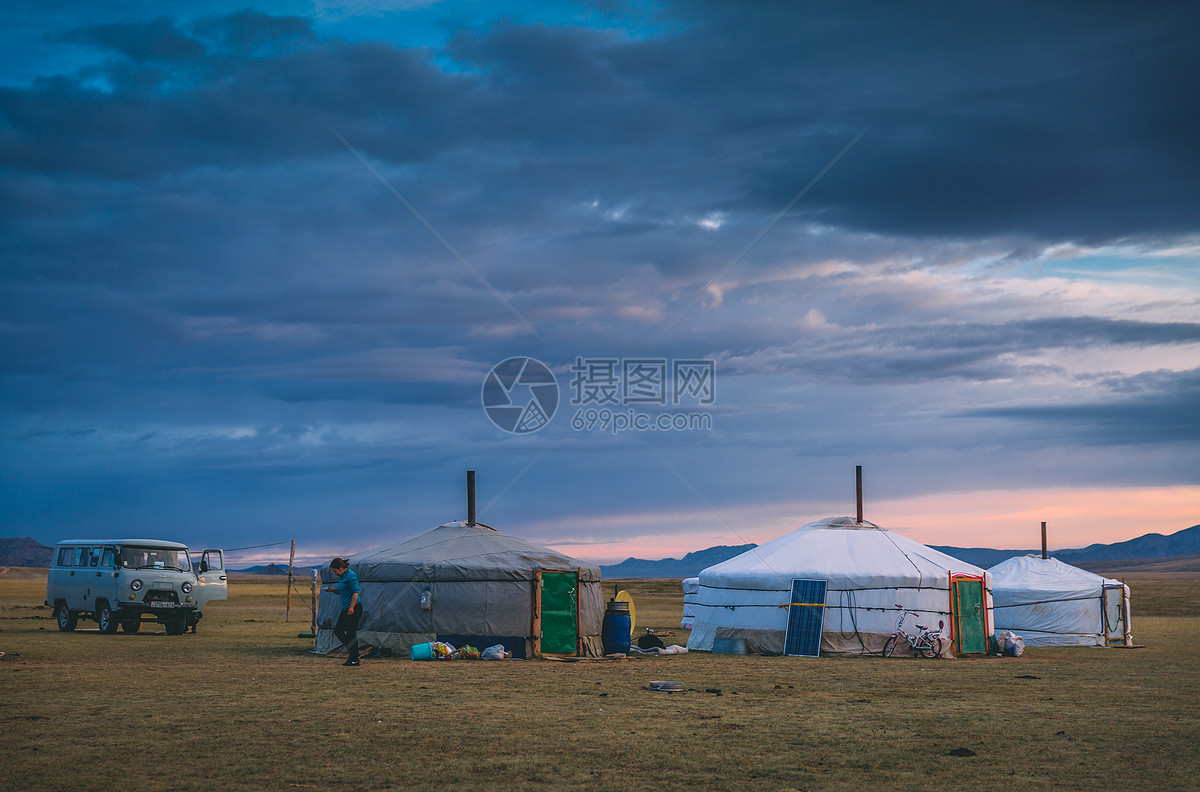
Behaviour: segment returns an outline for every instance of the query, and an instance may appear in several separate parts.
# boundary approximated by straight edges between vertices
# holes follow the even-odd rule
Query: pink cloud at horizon
[[[1040,521],[1048,522],[1048,545],[1051,551],[1124,541],[1150,533],[1171,534],[1200,522],[1200,486],[1171,487],[1010,490],[938,494],[866,503],[865,519],[925,544],[1006,549],[1037,549],[1040,545]],[[715,514],[700,505],[695,511],[674,513],[666,517],[660,513],[624,513],[577,521],[575,527],[587,530],[579,540],[559,542],[541,540],[544,525],[497,526],[501,531],[542,544],[590,563],[613,564],[631,557],[652,560],[677,557],[718,545],[762,544],[821,517],[851,515],[847,503],[811,502],[755,504]],[[298,548],[297,567],[323,564],[334,555],[359,552],[368,548],[338,548],[307,545]],[[269,550],[232,554],[228,560],[232,568],[271,563],[288,564],[285,547],[282,552]],[[626,532],[626,537],[609,541],[599,538],[610,532]]]
[[[1040,523],[1046,520],[1049,550],[1081,548],[1094,543],[1108,544],[1125,541],[1150,533],[1171,534],[1200,523],[1200,486],[1172,487],[1063,489],[939,494],[879,504],[876,523],[927,544],[1006,549],[1040,548]]]
[[[867,504],[865,519],[925,544],[1006,549],[1035,549],[1040,547],[1040,521],[1048,523],[1048,548],[1052,550],[1083,547],[1095,543],[1109,544],[1133,539],[1148,533],[1171,534],[1200,523],[1200,486],[1169,487],[1011,490],[936,494]],[[646,559],[676,558],[717,545],[739,545],[747,542],[764,543],[815,519],[848,513],[824,505],[780,504],[777,513],[797,516],[761,521],[770,508],[762,505],[723,515],[737,532],[721,534],[712,527],[703,534],[671,532],[610,542],[599,540],[548,544],[552,548],[593,563],[613,564],[631,557]]]

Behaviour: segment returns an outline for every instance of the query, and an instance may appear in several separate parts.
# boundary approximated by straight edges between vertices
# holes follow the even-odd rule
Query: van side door
[[[227,600],[227,576],[223,560],[223,552],[219,549],[206,549],[202,553],[196,572],[197,581],[193,593],[198,611],[202,611],[206,604],[212,600]]]
[[[106,545],[100,548],[99,565],[96,570],[93,595],[97,599],[101,598],[106,599],[115,610],[118,606],[122,593],[119,589],[119,577],[117,573],[117,557],[116,548],[110,545]]]
[[[86,611],[91,609],[90,590],[90,582],[88,578],[88,564],[90,560],[90,547],[82,546],[70,546],[69,565],[64,580],[63,593],[69,608],[75,611]]]
[[[87,566],[86,572],[82,570],[77,573],[82,576],[86,585],[84,599],[86,609],[93,610],[98,599],[108,599],[107,594],[111,586],[111,578],[106,579],[100,565],[103,550],[99,545],[84,549],[86,554],[84,561]]]

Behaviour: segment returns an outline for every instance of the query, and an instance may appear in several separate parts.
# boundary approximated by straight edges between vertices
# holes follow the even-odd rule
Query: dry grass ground
[[[283,621],[285,587],[276,579],[234,579],[229,602],[212,604],[198,635],[100,635],[90,622],[73,634],[59,633],[43,600],[45,575],[0,575],[0,687],[5,703],[0,719],[0,773],[4,790],[219,789],[620,789],[637,786],[715,790],[864,789],[1100,789],[1118,785],[1140,789],[1193,790],[1200,765],[1200,663],[1200,579],[1131,576],[1138,650],[1028,649],[1024,657],[939,661],[744,657],[702,654],[613,662],[416,663],[402,660],[367,661],[357,670],[309,653],[307,599],[296,597],[291,624]],[[672,629],[681,643],[687,634],[677,628],[682,599],[677,581],[622,581],[638,606],[638,625]],[[677,695],[647,691],[647,681],[680,680],[689,691]]]
[[[1104,573],[1121,580],[1130,586],[1131,623],[1137,633],[1139,615],[1167,616],[1200,616],[1200,572],[1158,573],[1146,572]]]

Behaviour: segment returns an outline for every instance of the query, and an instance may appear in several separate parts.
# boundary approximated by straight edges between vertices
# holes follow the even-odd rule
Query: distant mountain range
[[[1168,535],[1152,533],[1127,541],[1110,544],[1093,544],[1083,548],[1051,551],[1050,555],[1064,562],[1098,571],[1144,569],[1148,571],[1188,570],[1196,566],[1190,556],[1200,558],[1200,524]],[[631,557],[617,564],[600,566],[603,578],[683,578],[697,576],[701,570],[731,558],[757,546],[753,543],[737,546],[717,546],[689,553],[680,559],[645,560]],[[29,537],[21,538],[0,538],[0,566],[45,568],[49,566],[53,549]],[[1040,554],[1040,549],[1008,550],[946,546],[931,547],[973,565],[988,568],[1011,557],[1029,554]],[[287,567],[274,563],[230,571],[269,575],[287,575]],[[312,569],[298,566],[292,573],[297,578],[310,578]]]
[[[1135,559],[1163,559],[1200,553],[1200,524],[1169,535],[1152,533],[1127,541],[1110,544],[1093,544],[1083,548],[1050,551],[1048,554],[1066,563],[1079,566]],[[1041,549],[1015,550],[998,550],[986,548],[965,548],[949,546],[931,546],[938,550],[968,563],[985,568],[989,568],[1011,557],[1032,554],[1040,555]]]
[[[1083,562],[1078,565],[1094,573],[1109,576],[1118,576],[1128,573],[1151,573],[1200,572],[1200,553],[1157,559],[1131,559],[1108,561]]]
[[[41,544],[30,537],[23,538],[0,538],[0,566],[33,567],[49,567],[53,553],[53,548]]]
[[[1050,555],[1064,562],[1098,571],[1121,569],[1153,571],[1189,571],[1197,567],[1192,556],[1200,557],[1200,524],[1169,535],[1150,533],[1132,540],[1111,544],[1093,544],[1084,548],[1050,551]],[[615,565],[600,565],[603,578],[683,578],[697,576],[702,569],[736,556],[758,545],[748,544],[739,546],[718,546],[687,554],[683,559],[668,558],[659,561],[631,558]],[[930,546],[935,549],[973,565],[989,568],[1011,557],[1029,554],[1040,554],[1040,549],[1002,550],[987,548],[965,548],[950,546]]]
[[[683,578],[697,576],[702,569],[729,559],[757,546],[753,543],[737,546],[717,546],[687,554],[681,559],[670,558],[655,561],[639,559],[631,557],[615,565],[600,565],[602,577],[607,579],[620,578]]]
[[[254,566],[241,569],[232,569],[229,571],[252,574],[267,575],[281,575],[285,576],[289,573],[287,567],[274,563]],[[311,577],[311,568],[303,567],[293,567],[293,577],[300,578],[307,578]]]

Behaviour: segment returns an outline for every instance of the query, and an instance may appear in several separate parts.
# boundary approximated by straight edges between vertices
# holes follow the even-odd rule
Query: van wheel
[[[56,617],[59,630],[65,632],[75,631],[78,616],[68,608],[65,602],[59,602],[56,607]]]
[[[186,629],[186,615],[179,615],[181,616],[171,618],[165,622],[165,631],[167,635],[180,635],[184,633]]]
[[[132,620],[121,622],[122,631],[128,634],[134,634],[139,632],[141,624],[140,620]]]
[[[103,602],[97,609],[97,620],[100,632],[104,634],[115,634],[118,629],[118,622],[111,608],[107,602]]]

